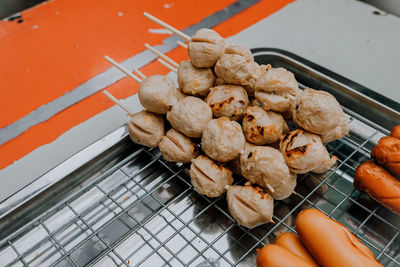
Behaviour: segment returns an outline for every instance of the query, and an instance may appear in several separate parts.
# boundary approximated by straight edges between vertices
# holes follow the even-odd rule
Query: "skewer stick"
[[[134,80],[139,83],[141,83],[141,79],[136,76],[129,71],[121,65],[108,56],[104,56],[104,58],[112,64],[122,72],[126,74],[128,76]]]
[[[160,25],[169,30],[175,34],[189,42],[191,41],[191,37],[187,35],[181,31],[180,31],[168,24],[162,21],[146,12],[143,12],[144,16],[155,22]]]
[[[177,73],[177,68],[174,67],[170,65],[170,64],[159,58],[156,60],[166,67],[172,71],[176,73]]]
[[[275,192],[274,188],[269,184],[267,184],[266,186],[273,194]]]
[[[173,66],[177,68],[180,65],[178,64],[170,58],[153,47],[146,43],[145,46],[147,48],[155,54],[157,55],[169,63]]]
[[[146,77],[142,72],[135,68],[134,71],[143,79],[147,78]]]
[[[124,105],[111,94],[106,90],[103,90],[103,93],[116,104],[120,107],[125,111],[126,111],[129,116],[133,115],[133,112],[130,111],[129,108],[128,108]]]
[[[187,44],[182,42],[178,40],[177,42],[178,44],[179,45],[187,49],[188,49],[188,45]]]

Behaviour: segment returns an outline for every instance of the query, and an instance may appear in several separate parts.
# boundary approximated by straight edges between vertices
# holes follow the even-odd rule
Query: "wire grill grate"
[[[327,145],[329,153],[338,157],[338,164],[329,171],[320,175],[309,173],[299,177],[295,193],[289,199],[275,202],[274,223],[261,226],[250,230],[236,224],[228,212],[225,196],[213,199],[201,195],[191,187],[187,165],[169,163],[163,160],[158,150],[140,148],[119,163],[111,166],[91,182],[85,185],[67,199],[25,226],[0,243],[0,266],[7,266],[219,266],[246,266],[255,264],[255,249],[273,242],[279,232],[294,231],[294,220],[298,212],[304,208],[313,207],[321,210],[331,217],[346,225],[357,237],[365,243],[385,266],[400,266],[400,230],[398,217],[353,188],[352,179],[355,169],[359,163],[369,158],[370,151],[376,143],[385,133],[372,126],[368,126],[362,117],[347,110],[351,114],[350,127],[350,135]],[[236,177],[236,183],[244,183],[243,179]]]

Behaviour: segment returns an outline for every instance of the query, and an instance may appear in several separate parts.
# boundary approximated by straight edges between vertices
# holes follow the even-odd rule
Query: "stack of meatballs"
[[[190,163],[190,176],[193,187],[201,194],[214,198],[226,193],[229,211],[239,224],[251,228],[273,221],[273,201],[285,199],[292,194],[296,185],[296,176],[307,172],[324,173],[336,163],[336,157],[330,156],[324,144],[348,134],[349,129],[348,120],[337,100],[329,93],[308,88],[300,91],[294,74],[283,68],[274,68],[269,65],[260,65],[255,62],[252,54],[248,48],[231,45],[215,31],[208,29],[200,29],[193,35],[188,47],[189,61],[181,61],[177,72],[179,89],[170,77],[159,75],[150,76],[142,81],[139,91],[139,99],[145,110],[132,115],[129,125],[130,138],[136,143],[150,147],[158,146],[164,159],[171,162]],[[233,172],[246,178],[248,182],[244,185],[232,185],[234,181]],[[290,131],[285,120],[291,120],[298,125],[297,129]],[[165,118],[173,128],[165,132]]]

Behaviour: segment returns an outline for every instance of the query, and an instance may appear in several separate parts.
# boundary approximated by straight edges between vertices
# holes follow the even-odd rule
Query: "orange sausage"
[[[257,257],[256,261],[257,263],[257,267],[310,267],[315,266],[310,264],[306,261],[284,248],[280,246],[272,244],[273,245],[268,245],[257,251]]]
[[[298,256],[313,266],[318,266],[318,264],[309,253],[302,243],[299,237],[293,233],[287,232],[286,233],[280,234],[275,241],[275,244],[280,246],[284,248]]]
[[[371,161],[367,161],[359,165],[355,172],[354,179],[354,186],[359,190],[364,191],[374,199],[380,203],[394,212],[400,215],[400,181],[394,177],[387,171],[382,167],[377,165]]]
[[[319,210],[313,209],[307,209],[300,212],[296,220],[296,229],[302,242],[319,264],[325,267],[357,267],[361,266],[366,267],[373,267],[382,266],[375,258],[372,252],[362,243],[345,227],[341,224],[331,219]]]
[[[376,161],[376,163],[382,166],[395,176],[400,177],[400,140],[393,137],[389,136],[387,137],[383,137],[379,140],[378,144],[374,147],[371,153],[371,157]]]
[[[400,125],[393,127],[391,131],[390,136],[391,136],[400,140]]]

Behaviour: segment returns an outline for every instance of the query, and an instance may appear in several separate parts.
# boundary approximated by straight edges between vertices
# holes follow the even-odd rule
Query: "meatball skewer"
[[[138,144],[143,145],[149,147],[157,147],[160,143],[164,134],[164,122],[161,116],[152,113],[146,110],[134,113],[127,107],[119,101],[111,94],[108,91],[104,90],[103,93],[116,104],[125,111],[131,118],[128,124],[128,128],[130,137],[132,141]]]
[[[210,68],[197,68],[187,61],[183,61],[179,64],[174,61],[170,58],[164,54],[148,44],[145,44],[145,47],[158,56],[167,62],[169,63],[167,64],[161,61],[162,64],[167,67],[174,71],[176,66],[177,79],[180,89],[183,93],[191,95],[200,96],[206,96],[209,92],[210,88],[214,86],[216,78]],[[172,65],[171,68],[168,64]]]
[[[164,27],[185,40],[185,41],[189,42],[188,49],[188,53],[192,63],[196,67],[201,68],[205,68],[214,66],[219,58],[221,57],[225,50],[228,45],[227,41],[223,38],[216,32],[213,30],[205,28],[200,29],[194,33],[192,37],[190,37],[182,32],[178,30],[164,22],[145,12],[144,11],[144,16]]]
[[[172,79],[167,76],[161,75],[155,75],[147,77],[137,69],[133,69],[143,79],[140,79],[114,60],[107,56],[105,56],[106,61],[107,60],[122,72],[140,84],[138,95],[139,100],[143,107],[148,110],[156,114],[166,114],[169,109],[181,99],[183,98],[183,94],[178,91]]]

